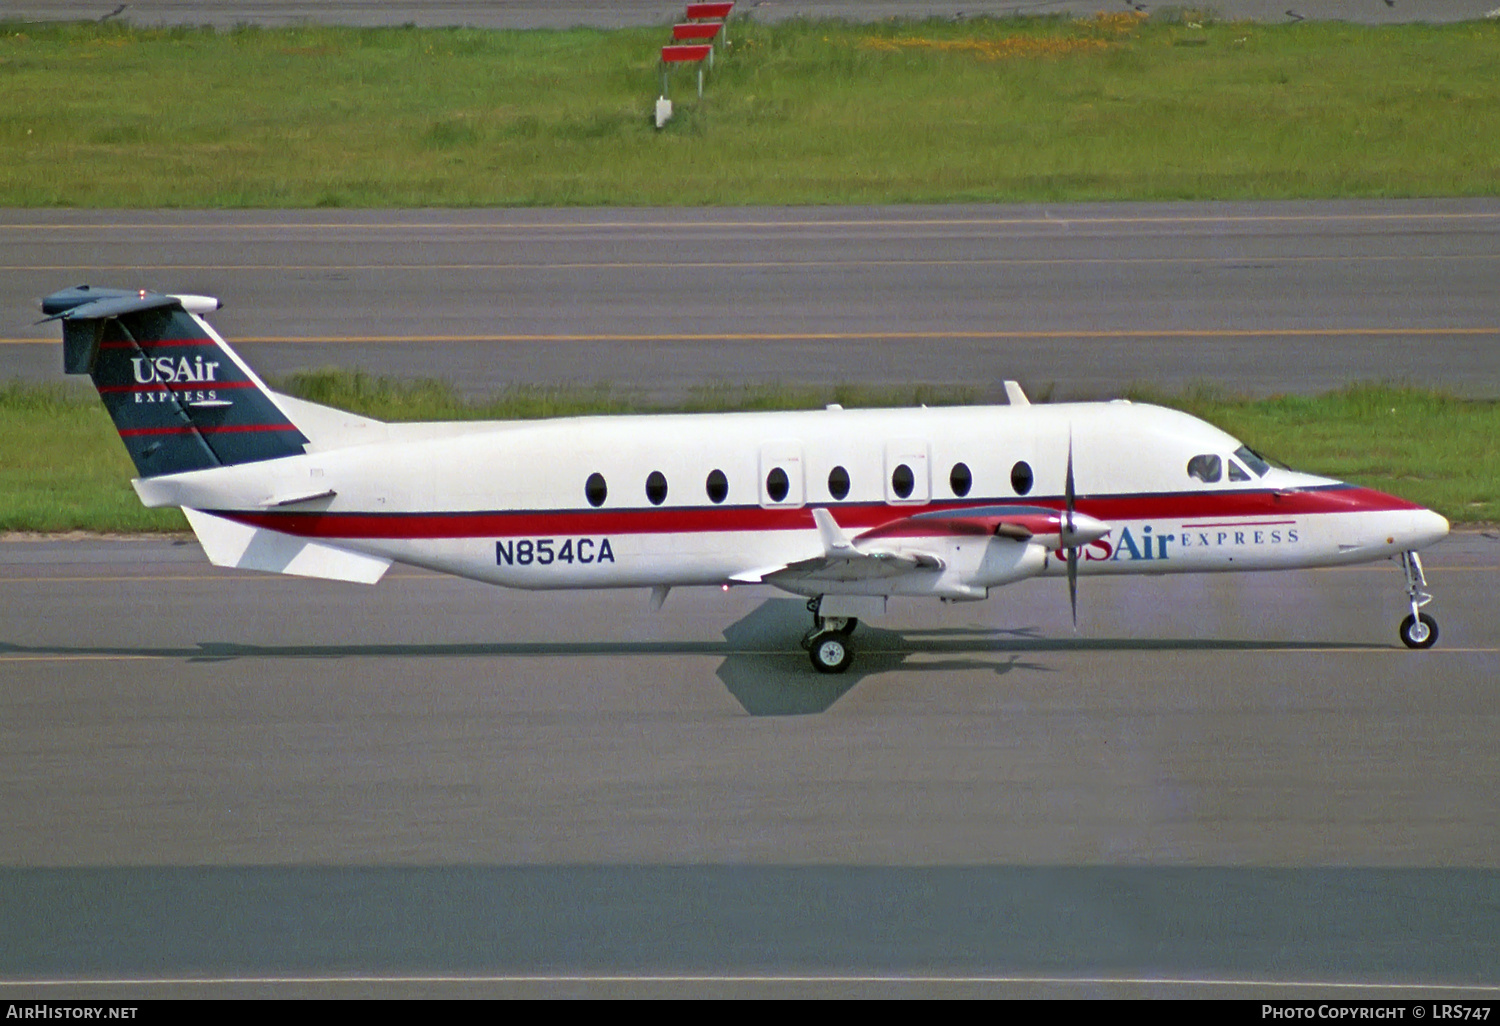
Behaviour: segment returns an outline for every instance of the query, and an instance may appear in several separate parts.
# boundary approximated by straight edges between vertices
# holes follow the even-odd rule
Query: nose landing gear
[[[802,647],[808,650],[813,667],[820,673],[835,674],[845,672],[853,660],[854,652],[850,642],[851,635],[858,623],[856,618],[826,617],[820,616],[821,596],[808,600],[807,607],[813,618],[813,626],[801,639]]]
[[[1412,612],[1402,620],[1398,632],[1401,640],[1408,648],[1419,649],[1431,648],[1435,643],[1439,633],[1436,619],[1420,610],[1431,601],[1433,596],[1426,590],[1427,584],[1419,556],[1415,551],[1402,552],[1399,558],[1406,579],[1408,598]]]

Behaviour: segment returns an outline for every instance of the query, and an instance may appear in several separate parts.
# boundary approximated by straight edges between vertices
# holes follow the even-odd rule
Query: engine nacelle
[[[988,588],[1007,584],[1039,575],[1047,565],[1048,549],[1036,541],[1019,541],[996,536],[988,543],[979,566],[973,574],[965,579],[964,583],[981,588]]]

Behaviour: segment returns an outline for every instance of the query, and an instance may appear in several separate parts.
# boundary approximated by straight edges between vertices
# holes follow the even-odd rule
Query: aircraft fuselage
[[[1070,438],[1078,483],[1077,510],[1110,525],[1110,532],[1080,549],[1080,574],[1266,570],[1364,561],[1427,545],[1447,532],[1442,517],[1393,496],[1275,467],[1256,472],[1235,458],[1240,442],[1198,419],[1159,407],[1125,402],[1051,405],[584,418],[468,425],[392,425],[360,446],[141,481],[142,496],[152,505],[183,505],[258,527],[511,587],[558,588],[732,584],[748,573],[816,556],[823,551],[810,509],[823,506],[851,536],[927,512],[1025,506],[1060,509]],[[922,532],[918,520],[886,546],[936,555],[943,567],[851,583],[846,590],[864,594],[944,594],[945,586],[976,581],[980,588],[1006,583],[1003,573],[985,574],[985,561],[1014,546],[1004,538]],[[1204,455],[1219,460],[1219,481],[1189,476],[1189,462]],[[327,491],[332,496],[267,509],[270,498]],[[1036,573],[1063,573],[1058,551]],[[1247,479],[1228,479],[1232,465]]]

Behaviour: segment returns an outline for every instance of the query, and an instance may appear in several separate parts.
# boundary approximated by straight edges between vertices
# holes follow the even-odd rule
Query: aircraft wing
[[[816,557],[792,563],[763,575],[762,580],[771,583],[793,580],[852,582],[895,577],[920,569],[942,570],[944,563],[935,555],[886,552],[873,552],[850,556],[830,556]]]
[[[824,507],[811,510],[823,545],[824,553],[776,567],[762,568],[736,576],[734,580],[778,584],[793,581],[852,582],[885,579],[919,571],[942,571],[946,564],[940,555],[913,548],[907,539],[982,538],[996,536],[1017,542],[1036,542],[1050,548],[1063,546],[1065,512],[1050,507],[1015,505],[924,512],[883,524],[851,539]],[[1089,517],[1075,512],[1072,537],[1074,545],[1107,534],[1109,527]]]
[[[825,551],[822,555],[801,560],[761,573],[761,579],[769,583],[797,580],[850,582],[894,577],[918,570],[941,570],[944,566],[942,559],[932,554],[904,550],[897,551],[884,546],[856,545],[837,524],[826,508],[814,508],[812,512]]]

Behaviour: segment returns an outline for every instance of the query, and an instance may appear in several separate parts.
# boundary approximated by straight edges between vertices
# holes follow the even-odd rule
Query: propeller
[[[1077,579],[1079,550],[1078,539],[1075,529],[1075,487],[1073,461],[1073,441],[1070,427],[1065,480],[1065,519],[1062,540],[1074,542],[1066,546],[1068,586],[1073,625],[1075,632],[1077,628]]]
[[[1075,632],[1077,627],[1077,582],[1080,550],[1091,543],[1108,535],[1112,529],[1110,525],[1076,509],[1076,488],[1075,484],[1072,431],[1070,426],[1065,479],[1065,503],[1058,531],[1059,545],[1066,553],[1070,604]]]

